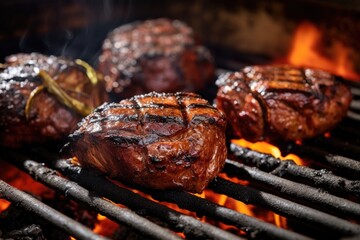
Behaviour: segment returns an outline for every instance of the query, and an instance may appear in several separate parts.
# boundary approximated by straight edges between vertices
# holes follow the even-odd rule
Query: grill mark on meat
[[[253,141],[265,140],[270,141],[284,140],[291,141],[310,138],[323,133],[334,127],[344,117],[351,101],[351,93],[346,85],[336,81],[336,77],[327,72],[321,70],[306,68],[299,68],[287,66],[250,66],[244,68],[238,72],[232,73],[219,78],[216,82],[220,89],[217,95],[217,99],[220,108],[224,110],[228,116],[236,116],[236,119],[229,119],[238,136]],[[259,108],[258,119],[264,121],[264,125],[253,125],[258,127],[250,129],[241,124],[243,120],[247,120],[248,115],[254,116],[250,107],[254,99]],[[240,109],[236,111],[247,111],[242,115],[237,115],[234,111],[235,108],[231,108],[232,104],[236,105],[237,101],[241,101]],[[239,95],[230,91],[236,91],[239,85]],[[246,97],[246,94],[251,94],[251,96]],[[224,100],[224,105],[220,104]],[[240,93],[240,85],[242,88]]]
[[[191,109],[197,109],[202,108],[206,109],[204,108],[216,109],[216,108],[210,105],[206,104],[196,103],[192,103],[194,104],[190,104],[184,108]]]
[[[11,81],[18,82],[28,82],[37,83],[41,83],[41,79],[37,75],[33,76],[20,77],[18,76],[11,76],[11,78],[2,78],[4,74],[0,74],[0,82],[7,82]]]
[[[265,132],[270,131],[269,121],[268,117],[267,106],[265,99],[258,93],[255,91],[251,91],[251,94],[257,101],[258,102],[261,109],[262,116],[261,116],[263,120],[264,126],[264,130]]]
[[[144,121],[145,122],[149,122],[166,123],[177,123],[182,125],[183,123],[183,119],[175,116],[164,116],[148,114],[145,114]]]
[[[164,104],[160,103],[156,104],[152,103],[153,104],[145,104],[140,107],[145,108],[149,108],[160,109],[164,108],[179,109],[179,106],[168,104]]]
[[[208,115],[204,115],[198,114],[200,115],[196,115],[192,118],[191,123],[194,124],[198,124],[202,122],[206,122],[210,124],[215,124],[216,122],[216,120],[212,117],[206,116]]]
[[[308,84],[311,85],[311,83],[307,77],[305,71],[305,69],[300,69],[300,71],[303,81]]]
[[[269,94],[276,93],[300,93],[306,95],[304,96],[309,96],[313,95],[318,96],[322,94],[318,91],[314,91],[313,87],[314,85],[306,76],[304,69],[298,69],[293,73],[287,73],[287,69],[276,69],[273,74],[263,73],[262,78],[256,78],[252,79],[251,76],[245,75],[244,77],[251,89],[253,90],[261,84],[262,88],[261,91],[257,91],[266,98]],[[291,86],[287,86],[279,87],[279,83],[287,83],[292,84],[293,88]],[[310,86],[310,88],[306,88],[302,87],[306,84]],[[296,89],[301,87],[303,89]]]
[[[111,136],[106,136],[105,139],[109,140],[114,143],[118,145],[122,145],[127,144],[125,145],[139,144],[139,143],[141,139],[138,137],[129,137],[117,135],[109,135]]]
[[[180,110],[182,115],[183,121],[185,127],[188,127],[189,120],[188,117],[188,113],[184,105],[183,101],[184,95],[182,94],[176,93],[175,96],[178,106],[180,106]]]
[[[81,121],[82,116],[58,99],[57,95],[47,90],[37,91],[37,89],[43,88],[43,80],[39,73],[40,70],[45,71],[69,96],[86,105],[91,109],[96,107],[108,99],[103,84],[101,76],[96,84],[91,83],[91,80],[86,73],[86,69],[74,60],[60,57],[43,55],[38,53],[20,53],[8,56],[0,71],[0,106],[0,145],[15,147],[28,144],[40,144],[50,140],[57,141],[61,141],[67,137],[76,127],[77,123]]]
[[[73,133],[68,136],[68,137],[71,141],[75,142],[80,139],[80,138],[84,136],[84,132],[77,131]]]
[[[310,96],[315,94],[314,93],[313,91],[305,91],[296,89],[278,88],[268,88],[263,92],[265,93],[261,93],[264,98],[275,93],[275,94],[282,93],[289,93],[294,94],[298,93],[302,94],[306,96]]]
[[[135,109],[135,110],[137,117],[137,121],[141,124],[139,125],[143,125],[143,118],[144,118],[138,99],[134,98],[130,99],[130,101],[131,101],[133,105],[129,108]]]
[[[71,143],[67,151],[78,158],[81,166],[93,167],[118,179],[135,183],[146,187],[160,189],[178,189],[195,192],[201,192],[218,173],[223,166],[226,155],[225,133],[226,123],[223,113],[215,109],[204,99],[197,95],[191,93],[185,94],[159,94],[154,93],[123,100],[118,104],[107,103],[113,108],[109,110],[106,105],[101,106],[102,111],[93,113],[81,122],[77,131],[84,134],[75,139],[70,139]],[[87,151],[95,147],[98,151]],[[118,121],[109,123],[103,121]],[[124,109],[118,106],[127,106]],[[210,105],[207,109],[205,104]],[[130,123],[124,121],[135,121]]]
[[[159,109],[168,108],[175,109],[179,109],[179,111],[182,107],[188,109],[208,108],[213,109],[215,110],[216,108],[210,105],[199,103],[194,103],[190,104],[187,106],[183,106],[167,104],[159,103],[155,104],[155,103],[148,104],[144,104],[140,106],[128,105],[117,103],[112,103],[112,104],[106,107],[106,109],[118,108],[122,108],[137,109],[147,108],[152,109],[150,108]],[[95,111],[101,111],[105,109],[103,109],[98,109]]]
[[[186,97],[192,99],[200,97],[196,94],[188,93],[178,93],[176,95],[177,105],[158,103],[143,104],[139,103],[138,98],[139,97],[130,99],[131,104],[111,103],[106,106],[101,106],[94,112],[98,112],[110,109],[117,108],[124,108],[133,109],[137,112],[132,115],[124,114],[114,115],[101,117],[97,115],[92,116],[89,122],[92,123],[111,121],[138,122],[141,124],[152,122],[165,123],[170,123],[168,124],[176,123],[185,126],[187,126],[189,119],[187,110],[191,109],[193,111],[200,109],[211,109],[216,110],[216,108],[208,104],[202,103],[193,103],[186,106],[183,102],[183,98]],[[182,118],[175,116],[168,116],[156,115],[147,113],[143,114],[143,109],[162,109],[166,110],[166,108],[181,110]],[[204,115],[197,115],[192,119],[192,123],[198,123],[202,121],[205,121],[211,124],[215,124],[215,119],[211,117]],[[149,96],[165,98],[174,95],[170,93],[165,94],[151,93],[143,96]]]
[[[102,49],[102,53],[99,59],[98,69],[103,73],[107,82],[107,91],[113,93],[112,97],[118,100],[131,97],[131,92],[135,92],[141,94],[153,91],[165,92],[192,91],[197,91],[202,89],[208,82],[212,81],[214,72],[213,59],[210,53],[205,47],[198,45],[194,39],[192,30],[186,24],[167,19],[154,19],[142,22],[130,23],[117,28],[112,31],[103,42]],[[165,76],[167,83],[163,85],[159,80]]]
[[[323,100],[323,93],[322,95],[320,89],[318,89],[314,83],[308,78],[305,72],[305,69],[301,69],[301,74],[304,80],[304,82],[310,86],[310,90],[313,95],[317,98],[321,100]]]
[[[128,105],[117,103],[115,103],[108,106],[107,109],[118,108],[140,109],[141,108],[153,108],[157,109],[166,108],[176,109],[180,109],[180,107],[175,105],[165,104],[160,103],[156,104],[153,103],[149,104],[143,104],[142,106],[138,106]]]
[[[107,121],[109,122],[112,121],[116,121],[129,122],[133,122],[138,121],[138,115],[136,114],[131,115],[125,114],[120,114],[118,115],[114,115],[102,117],[90,118],[92,119],[88,122],[91,123],[103,122]]]

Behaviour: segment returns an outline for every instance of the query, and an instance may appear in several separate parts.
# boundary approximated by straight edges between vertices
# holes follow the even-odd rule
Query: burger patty
[[[298,68],[285,65],[278,66],[248,66],[237,72],[224,74],[215,82],[219,87],[216,99],[217,107],[226,114],[234,135],[252,141],[259,141],[263,140],[270,141],[288,141],[300,140],[316,136],[332,129],[345,117],[352,98],[349,88],[336,77],[325,71],[308,68]]]
[[[57,96],[49,90],[49,86],[45,87],[42,74],[51,79],[69,96],[90,109],[94,108],[107,100],[107,95],[105,91],[103,82],[100,81],[96,84],[91,83],[85,67],[76,63],[72,60],[53,56],[47,56],[36,53],[29,54],[16,54],[7,57],[5,63],[1,65],[0,76],[0,144],[5,146],[14,147],[18,147],[27,144],[36,144],[45,142],[51,140],[64,140],[76,127],[78,122],[82,119],[83,115],[61,102]]]
[[[214,81],[214,66],[213,59],[210,53],[206,48],[195,43],[192,29],[181,21],[162,18],[157,19],[142,21],[126,24],[115,29],[111,32],[103,43],[102,52],[99,58],[99,63],[98,70],[103,74],[106,81],[106,90],[110,92],[113,99],[118,100],[140,94],[148,93],[152,91],[163,92],[192,91],[197,91],[203,89],[210,81]]]
[[[68,146],[65,148],[70,155],[76,157],[82,166],[98,169],[114,178],[151,188],[160,189],[180,189],[192,192],[201,192],[223,167],[227,153],[225,141],[225,132],[226,122],[223,114],[198,95],[191,93],[152,93],[136,96],[132,98],[123,100],[118,103],[106,103],[98,108],[81,122],[78,129],[70,136]]]

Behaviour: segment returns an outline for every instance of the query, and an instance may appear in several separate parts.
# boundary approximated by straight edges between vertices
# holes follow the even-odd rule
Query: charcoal
[[[11,231],[7,233],[3,236],[1,236],[2,234],[0,233],[0,239],[7,240],[44,240],[46,239],[43,234],[41,227],[38,225],[32,224],[30,225],[25,227],[21,229]]]

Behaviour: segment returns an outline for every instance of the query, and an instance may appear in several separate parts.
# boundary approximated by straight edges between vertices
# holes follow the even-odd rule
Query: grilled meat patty
[[[148,94],[136,96],[132,98],[123,100],[118,103],[106,103],[98,108],[81,122],[78,129],[71,135],[69,145],[65,148],[71,155],[76,157],[82,166],[98,169],[114,178],[151,188],[160,189],[181,189],[193,192],[201,192],[207,185],[219,172],[223,166],[226,158],[227,152],[225,141],[225,133],[226,121],[223,114],[198,95],[191,93],[160,94],[153,92]]]
[[[226,114],[235,136],[244,138],[250,141],[256,141],[265,140],[269,141],[288,140],[299,140],[313,137],[330,130],[345,117],[352,98],[349,88],[330,74],[324,71],[307,68],[298,68],[279,65],[281,66],[250,66],[243,68],[239,72],[224,74],[216,82],[219,87],[216,99],[217,107]]]
[[[208,82],[214,81],[214,68],[213,59],[209,51],[205,48],[195,43],[193,36],[193,31],[187,25],[180,21],[161,18],[152,20],[134,22],[118,27],[111,32],[103,43],[102,52],[99,58],[99,64],[98,69],[105,77],[107,89],[111,94],[117,100],[134,96],[134,95],[147,93],[153,91],[161,92],[196,91],[204,88]]]
[[[46,71],[49,76],[54,79],[57,83],[69,96],[82,102],[93,108],[103,103],[107,98],[103,83],[100,82],[95,85],[90,82],[84,67],[68,59],[52,56],[47,56],[36,53],[30,54],[18,54],[12,55],[6,58],[6,62],[1,66],[0,75],[0,144],[5,146],[16,147],[26,144],[33,143],[35,144],[51,140],[56,140],[65,139],[77,127],[77,123],[84,117],[63,104],[51,93],[45,88],[39,91],[35,90],[43,86],[43,80],[39,75],[40,70]],[[27,117],[25,110],[28,105]]]

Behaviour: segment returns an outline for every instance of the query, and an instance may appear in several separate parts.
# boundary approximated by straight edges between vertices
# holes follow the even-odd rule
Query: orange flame
[[[1,167],[0,174],[0,178],[6,182],[20,190],[26,191],[34,194],[35,195],[49,196],[53,196],[54,193],[55,192],[41,183],[36,181],[29,175],[15,167],[5,162],[1,161],[0,162]]]
[[[98,214],[97,218],[98,222],[95,224],[95,228],[92,231],[96,233],[105,236],[111,236],[119,226],[118,224],[110,220],[104,216],[100,214]]]
[[[0,199],[0,213],[9,207],[10,203],[9,201],[8,203],[8,201],[4,199]]]
[[[294,35],[290,52],[287,58],[287,62],[290,64],[301,67],[310,67],[322,69],[345,78],[355,80],[360,80],[360,74],[356,73],[350,53],[351,53],[350,48],[346,47],[341,41],[335,41],[330,47],[330,56],[325,56],[322,42],[323,40],[323,34],[316,26],[308,22],[303,22],[297,28]]]
[[[236,140],[232,140],[233,143],[241,146],[247,148],[257,151],[267,154],[269,154],[273,156],[282,160],[292,160],[298,165],[304,165],[304,163],[301,158],[296,155],[292,154],[289,154],[285,156],[282,156],[279,148],[266,142],[257,142],[253,143],[245,140],[243,139],[240,139]]]
[[[53,196],[54,191],[48,188],[42,184],[32,179],[32,177],[13,166],[3,161],[0,161],[1,168],[0,171],[0,178],[11,185],[18,189],[32,193],[36,195],[49,196]],[[10,202],[4,199],[0,199],[0,213],[9,207]]]
[[[245,140],[243,139],[239,139],[237,140],[232,140],[233,143],[241,146],[247,148],[260,152],[274,156],[276,158],[283,160],[293,160],[296,164],[300,165],[304,165],[304,163],[302,159],[296,155],[292,154],[289,154],[285,156],[282,156],[279,148],[269,143],[265,142],[257,142],[253,143]],[[287,228],[287,222],[286,218],[274,213],[268,212],[269,213],[264,212],[262,217],[265,221],[272,222],[276,225],[280,227]],[[244,207],[248,207],[250,206],[246,206]]]
[[[194,194],[197,196],[203,198],[220,205],[234,210],[246,215],[255,217],[271,223],[283,225],[286,220],[280,216],[277,216],[271,212],[251,205],[246,205],[246,204],[221,194],[217,194],[206,188],[201,194]],[[4,168],[0,169],[0,175],[2,179],[21,190],[25,190],[42,195],[48,191],[51,190],[34,180],[27,174],[19,170],[11,165],[6,163],[2,163]],[[121,226],[98,213],[97,219],[98,221],[95,225],[94,232],[103,236],[112,236]],[[205,216],[199,218],[202,222],[207,222],[223,229],[238,233],[239,235],[243,235],[243,232],[235,227],[224,224],[220,222],[217,222]],[[195,213],[185,209],[182,209],[178,206],[176,204],[164,202],[159,202],[162,204],[174,210],[193,217],[198,218]],[[240,180],[236,178],[229,178],[223,172],[220,176],[229,180],[240,184],[248,185],[247,181]],[[6,209],[10,204],[7,200],[0,199],[0,212]],[[133,189],[128,188],[136,193],[144,196],[156,202],[152,197]],[[178,233],[180,237],[185,238],[184,233]],[[126,186],[118,182],[115,182],[125,188]],[[75,240],[75,238],[71,236],[71,240]],[[125,207],[120,205],[119,205],[121,207]]]

